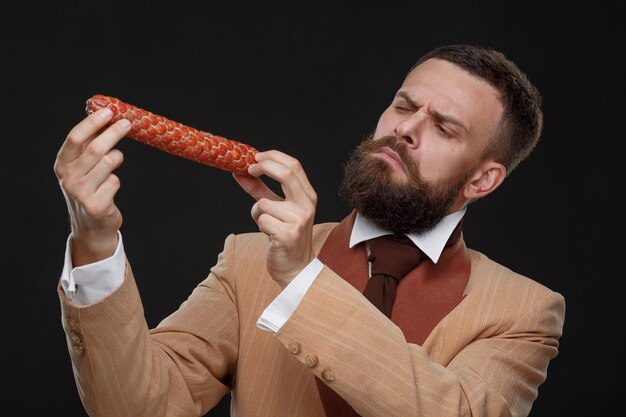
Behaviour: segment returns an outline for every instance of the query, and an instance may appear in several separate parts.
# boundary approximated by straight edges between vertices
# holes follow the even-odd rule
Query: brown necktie
[[[365,297],[388,317],[391,317],[391,310],[395,297],[397,284],[406,274],[419,265],[427,257],[406,235],[385,235],[368,241],[370,250],[370,255],[368,259],[372,264],[370,277],[363,293]],[[457,242],[461,235],[463,220],[461,220],[454,229],[445,245],[446,249]]]
[[[407,237],[403,235],[385,235],[369,241],[370,255],[368,259],[372,264],[371,269],[371,276],[363,293],[365,297],[388,317],[390,317],[392,307],[396,294],[396,287],[398,283],[404,276],[418,265],[425,256],[421,250]]]

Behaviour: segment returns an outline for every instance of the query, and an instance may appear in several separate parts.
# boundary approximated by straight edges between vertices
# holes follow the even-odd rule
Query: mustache
[[[398,136],[384,136],[377,139],[373,138],[373,136],[369,136],[361,145],[362,149],[365,153],[371,153],[376,152],[383,148],[388,148],[396,152],[402,162],[411,175],[412,174],[414,178],[419,178],[419,165],[410,156],[406,145]]]

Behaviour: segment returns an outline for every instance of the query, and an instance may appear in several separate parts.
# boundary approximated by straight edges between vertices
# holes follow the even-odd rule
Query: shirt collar
[[[426,232],[420,234],[412,233],[407,235],[418,248],[419,248],[436,264],[447,242],[455,228],[464,215],[467,207],[465,205],[462,209],[446,216],[433,228]],[[361,242],[385,235],[392,234],[392,232],[381,227],[357,212],[355,221],[350,238],[349,247],[351,248]]]

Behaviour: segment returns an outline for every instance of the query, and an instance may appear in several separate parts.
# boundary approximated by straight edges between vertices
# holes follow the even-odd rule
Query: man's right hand
[[[102,109],[85,118],[71,130],[58,153],[54,166],[54,171],[58,179],[67,203],[73,236],[72,243],[72,261],[74,267],[102,260],[112,255],[117,247],[117,233],[122,223],[122,216],[114,201],[114,197],[120,186],[119,178],[112,172],[123,163],[123,153],[113,147],[129,132],[130,123],[123,119],[106,127],[112,117],[110,110]]]

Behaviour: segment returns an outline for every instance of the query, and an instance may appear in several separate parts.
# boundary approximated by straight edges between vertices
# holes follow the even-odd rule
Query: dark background
[[[336,194],[343,163],[352,147],[370,132],[417,57],[436,46],[458,42],[486,44],[502,51],[525,71],[544,95],[545,127],[541,142],[528,160],[494,194],[470,207],[464,224],[467,245],[565,295],[567,314],[559,356],[550,363],[547,382],[542,385],[530,416],[618,416],[624,369],[623,278],[619,262],[624,248],[624,190],[620,166],[624,142],[623,35],[624,5],[618,1],[580,4],[527,2],[394,2],[328,3],[289,1],[245,3],[223,1],[196,6],[179,2],[141,4],[100,2],[20,3],[4,9],[0,18],[3,182],[2,215],[5,227],[2,252],[4,387],[0,414],[10,416],[85,416],[74,384],[55,288],[62,266],[65,243],[69,229],[65,204],[52,169],[56,153],[70,128],[84,117],[84,100],[96,93],[111,95],[183,123],[264,149],[277,148],[300,159],[319,195],[317,222],[340,220],[348,211]],[[124,216],[123,239],[143,297],[147,321],[151,327],[178,307],[213,264],[228,233],[256,230],[249,213],[253,201],[233,181],[230,174],[163,153],[128,139],[118,145],[127,158],[118,172],[123,184],[116,200]],[[228,396],[210,416],[228,416]]]

